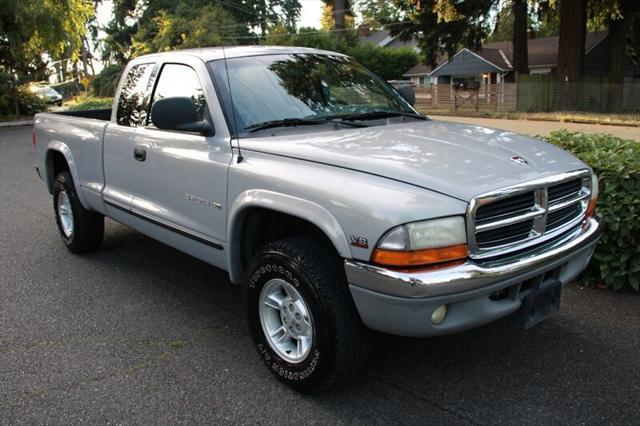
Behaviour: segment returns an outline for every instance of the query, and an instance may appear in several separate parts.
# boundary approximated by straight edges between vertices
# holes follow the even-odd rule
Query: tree
[[[556,109],[575,109],[577,94],[577,84],[582,74],[585,49],[587,0],[560,0],[560,28],[559,45],[556,74],[557,86],[555,100]]]
[[[494,27],[487,39],[488,42],[513,41],[514,21],[513,7],[507,7],[508,3],[507,3],[498,10]]]
[[[513,16],[513,66],[515,74],[526,74],[529,72],[528,61],[528,19],[527,0],[512,0]]]
[[[416,39],[424,57],[424,61],[432,65],[436,64],[440,55],[445,54],[451,57],[463,46],[472,49],[480,49],[482,40],[486,38],[490,28],[487,16],[495,0],[467,0],[463,2],[451,0],[394,0],[394,3],[401,9],[402,18],[400,22],[395,24],[390,28],[392,35],[397,35],[403,40]]]
[[[186,48],[213,46],[225,44],[235,44],[235,38],[238,34],[238,24],[231,13],[218,6],[209,5],[197,10],[183,7],[172,13],[162,10],[154,20],[156,26],[152,32],[153,36],[149,36],[146,32],[136,33],[133,39],[133,52],[135,56],[148,53]]]
[[[351,0],[323,0],[325,4],[323,11],[323,15],[321,19],[322,29],[326,31],[335,31],[335,35],[339,37],[344,37],[345,29],[354,27],[354,17],[351,8]]]
[[[83,44],[82,39],[86,31],[86,24],[94,14],[93,2],[84,0],[4,0],[0,12],[0,70],[10,76],[12,97],[15,105],[16,113],[18,113],[18,86],[20,82],[30,79],[40,79],[44,77],[45,65],[43,59],[43,53],[56,60],[65,56],[77,61]]]
[[[373,30],[382,30],[387,25],[400,21],[401,17],[401,9],[388,0],[358,0],[355,4],[355,8],[362,17],[363,22],[369,26]]]

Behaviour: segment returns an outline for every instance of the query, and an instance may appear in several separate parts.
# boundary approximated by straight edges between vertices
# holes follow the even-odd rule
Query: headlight
[[[372,262],[379,264],[398,267],[418,266],[444,262],[466,258],[468,254],[466,240],[465,221],[462,216],[448,217],[406,224],[393,228],[385,234],[378,244],[372,255]]]

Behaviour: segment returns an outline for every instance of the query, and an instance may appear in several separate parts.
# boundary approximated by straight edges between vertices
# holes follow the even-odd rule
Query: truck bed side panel
[[[106,212],[101,196],[104,185],[104,179],[102,153],[102,144],[104,132],[109,122],[101,120],[81,118],[77,117],[45,113],[36,115],[34,123],[37,153],[37,161],[42,176],[46,181],[50,192],[55,178],[51,158],[54,151],[62,153],[65,157],[69,166],[80,199],[85,207],[102,213]]]

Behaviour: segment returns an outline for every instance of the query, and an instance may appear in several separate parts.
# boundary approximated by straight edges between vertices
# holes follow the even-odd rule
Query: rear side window
[[[164,98],[177,97],[190,97],[195,103],[198,113],[198,120],[203,120],[205,112],[206,104],[204,93],[196,72],[188,66],[180,64],[172,64],[170,63],[163,66],[153,96],[152,103]],[[152,124],[152,117],[149,117],[149,124]]]
[[[152,78],[154,70],[154,64],[141,64],[132,67],[129,71],[124,80],[121,89],[118,103],[116,119],[118,124],[131,127],[136,127],[145,123],[147,118],[149,101],[152,85]]]

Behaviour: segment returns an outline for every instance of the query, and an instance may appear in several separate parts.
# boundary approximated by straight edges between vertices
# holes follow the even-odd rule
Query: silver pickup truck
[[[245,286],[248,324],[259,355],[280,380],[303,393],[329,389],[363,371],[371,347],[370,329],[398,335],[426,337],[461,332],[512,314],[517,325],[526,329],[558,311],[562,286],[573,279],[589,262],[602,227],[594,212],[598,181],[588,166],[566,152],[536,139],[494,129],[429,120],[412,107],[415,97],[408,89],[396,90],[347,56],[315,49],[275,47],[202,48],[137,57],[124,69],[112,110],[36,114],[34,129],[38,173],[53,196],[54,215],[63,243],[74,253],[88,252],[101,246],[106,216],[228,272],[231,282]]]

